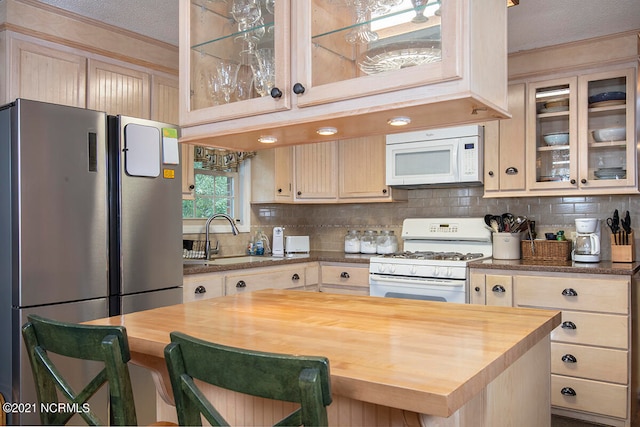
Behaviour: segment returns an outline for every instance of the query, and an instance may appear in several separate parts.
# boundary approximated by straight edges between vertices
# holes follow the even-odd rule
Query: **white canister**
[[[493,233],[493,258],[498,259],[511,260],[520,259],[521,255],[521,248],[520,244],[521,240],[521,233],[514,234],[506,232]]]

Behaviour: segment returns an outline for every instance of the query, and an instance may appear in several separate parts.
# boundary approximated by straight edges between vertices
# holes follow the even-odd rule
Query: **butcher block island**
[[[181,304],[88,322],[92,324],[122,325],[126,327],[132,353],[132,362],[157,371],[156,380],[160,394],[167,403],[173,402],[162,353],[172,331],[179,331],[206,340],[232,346],[270,352],[324,356],[329,358],[333,401],[328,408],[330,425],[521,426],[541,427],[550,424],[550,333],[560,322],[559,311],[485,306],[270,289]],[[290,409],[293,404],[252,399],[212,387],[208,394],[232,425],[270,424]],[[159,419],[175,419],[175,408],[165,403],[159,410]]]

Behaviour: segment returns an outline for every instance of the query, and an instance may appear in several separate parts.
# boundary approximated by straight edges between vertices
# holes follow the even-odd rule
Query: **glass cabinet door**
[[[607,187],[618,187],[622,185],[634,185],[635,169],[635,139],[633,133],[633,92],[633,70],[616,71],[580,76],[580,95],[585,106],[580,116],[580,138],[584,140],[585,150],[581,153],[580,170],[581,179],[586,180],[590,186]],[[626,94],[630,94],[629,103]]]
[[[289,53],[282,41],[281,29],[276,25],[288,15],[288,3],[274,0],[181,0],[181,25],[187,27],[181,36],[181,51],[189,52],[181,55],[181,72],[188,76],[189,93],[181,95],[182,101],[188,105],[185,117],[180,117],[183,124],[207,122],[288,108],[287,102],[274,102],[272,95],[277,98],[278,85],[283,85],[289,73],[288,62],[280,60]],[[183,96],[188,96],[188,102]]]
[[[577,155],[577,78],[569,78],[529,84],[529,106],[531,110],[529,128],[530,126],[528,146],[530,150],[527,157],[529,164],[529,182],[531,188],[569,188],[575,186],[578,162]]]
[[[459,13],[457,0],[442,2],[438,0],[308,0],[296,4],[294,15],[310,17],[310,26],[300,26],[308,32],[299,36],[297,44],[300,75],[293,77],[307,86],[305,96],[298,99],[297,104],[303,106],[373,94],[454,78],[458,73],[456,49],[457,34],[455,30],[456,17]]]

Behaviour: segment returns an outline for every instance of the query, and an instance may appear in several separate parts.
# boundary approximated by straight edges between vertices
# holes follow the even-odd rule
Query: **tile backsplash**
[[[535,221],[538,234],[550,231],[564,230],[568,237],[575,230],[574,219],[594,216],[602,220],[602,259],[610,259],[610,240],[605,220],[618,208],[622,216],[627,209],[631,212],[632,227],[639,227],[637,217],[640,213],[640,196],[634,195],[505,198],[483,199],[483,187],[473,187],[442,188],[409,190],[409,199],[405,202],[362,204],[318,205],[257,204],[252,206],[251,231],[262,229],[271,239],[271,231],[274,226],[285,226],[285,235],[310,235],[311,250],[343,251],[344,247],[344,236],[349,229],[372,229],[376,230],[389,229],[400,235],[403,219],[410,217],[483,217],[486,213],[500,214],[507,212],[517,215],[523,215]],[[228,237],[221,236],[221,247]],[[228,245],[237,246],[237,239]]]

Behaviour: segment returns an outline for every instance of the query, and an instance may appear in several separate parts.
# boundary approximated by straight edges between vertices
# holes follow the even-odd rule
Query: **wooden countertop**
[[[198,301],[86,322],[90,324],[122,325],[126,327],[132,352],[162,358],[171,331],[180,331],[203,339],[237,347],[293,354],[322,355],[329,358],[333,393],[354,399],[412,411],[446,417],[452,414],[532,347],[551,332],[560,322],[560,313],[556,311],[455,304],[397,299],[268,289],[260,291]]]

